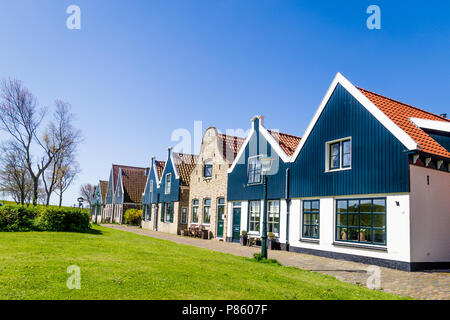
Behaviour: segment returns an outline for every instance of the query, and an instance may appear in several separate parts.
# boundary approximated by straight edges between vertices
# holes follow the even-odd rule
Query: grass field
[[[295,268],[256,262],[250,259],[177,244],[171,242],[95,226],[93,234],[61,233],[0,233],[0,299],[396,299],[400,297],[339,281],[332,277]],[[69,290],[65,284],[70,275],[66,272],[69,265],[78,265],[81,269],[81,290]]]

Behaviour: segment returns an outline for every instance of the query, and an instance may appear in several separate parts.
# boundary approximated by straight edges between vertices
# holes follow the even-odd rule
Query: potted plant
[[[277,250],[278,248],[278,242],[276,237],[274,233],[270,232],[268,234],[268,249],[273,250]]]
[[[246,246],[248,241],[248,236],[247,231],[243,230],[241,233],[240,239],[240,243],[242,246]]]
[[[367,229],[360,229],[360,241],[366,241],[366,236],[365,231],[366,233]]]
[[[347,240],[347,230],[346,228],[342,228],[341,231],[341,240]]]

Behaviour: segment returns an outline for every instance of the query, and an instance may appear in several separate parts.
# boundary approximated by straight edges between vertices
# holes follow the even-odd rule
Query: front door
[[[223,238],[224,224],[224,212],[223,207],[219,207],[218,210],[217,228],[217,237],[219,238]]]
[[[233,208],[233,217],[232,236],[232,241],[235,242],[240,242],[240,231],[241,213],[241,209],[240,207],[238,208]]]
[[[154,209],[155,209],[154,224],[154,231],[157,231],[158,229],[158,218],[159,204],[157,203]]]

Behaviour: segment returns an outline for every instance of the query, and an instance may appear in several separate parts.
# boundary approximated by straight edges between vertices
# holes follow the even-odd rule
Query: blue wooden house
[[[246,231],[250,237],[260,238],[262,228],[262,215],[264,208],[264,189],[261,168],[261,157],[269,157],[273,159],[273,165],[268,180],[268,231],[274,234],[280,241],[284,245],[287,222],[285,197],[286,199],[287,176],[289,172],[290,158],[300,141],[299,137],[266,129],[263,124],[264,118],[261,116],[257,116],[252,119],[252,127],[237,156],[228,171],[228,216],[227,241],[238,242],[242,231]]]
[[[252,129],[228,174],[229,226],[227,236],[229,241],[237,241],[242,230],[255,237],[260,235],[263,208],[263,189],[259,159],[264,156],[276,159],[268,180],[268,230],[277,236],[282,248],[287,250],[379,265],[406,270],[414,270],[450,267],[450,236],[448,232],[450,221],[450,123],[445,114],[438,115],[355,86],[340,74],[337,74],[301,140],[290,140],[295,151],[291,152],[275,141],[273,134],[262,126],[262,117],[255,117],[252,122]]]
[[[146,219],[143,224],[143,227],[158,231],[175,234],[179,234],[179,232],[187,227],[187,219],[189,200],[189,193],[190,175],[197,161],[197,156],[181,153],[173,152],[172,148],[168,148],[168,156],[165,162],[158,162],[152,159],[152,166],[148,174],[146,187],[144,195],[145,203],[147,207],[151,204],[150,216],[146,214]]]
[[[92,221],[96,223],[100,223],[103,222],[104,210],[105,206],[106,194],[108,185],[108,181],[104,181],[100,180],[98,184],[94,186],[94,190],[92,202],[92,218],[91,216]]]

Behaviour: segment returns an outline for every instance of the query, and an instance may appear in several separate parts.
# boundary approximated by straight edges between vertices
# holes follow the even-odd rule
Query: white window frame
[[[251,182],[249,181],[250,175],[249,176],[250,168],[250,161],[254,159],[260,159],[264,156],[260,155],[258,155],[254,156],[248,157],[247,170],[247,181],[248,185],[254,185],[261,184],[263,180],[262,177],[262,165],[260,160],[261,167],[261,171],[259,175],[260,178],[259,181],[255,181]]]
[[[326,142],[325,145],[325,172],[332,172],[350,170],[352,169],[353,159],[353,148],[352,137],[346,137],[344,138],[338,139]],[[339,167],[334,169],[330,168],[330,146],[336,143],[339,143]],[[345,141],[350,141],[350,166],[348,167],[343,167],[342,161],[343,151],[343,142]]]
[[[269,230],[269,224],[275,224],[275,222],[271,222],[270,217],[271,212],[270,209],[271,208],[270,203],[278,203],[278,213],[277,211],[278,217],[278,230],[280,230],[281,222],[281,201],[279,200],[268,200],[267,203],[268,208],[267,213],[267,223],[268,229],[267,227],[267,232],[271,232]],[[276,237],[279,237],[279,232],[277,233],[273,232]],[[274,214],[276,213],[275,211]]]
[[[261,211],[262,207],[261,202],[260,200],[256,200],[254,201],[249,201],[248,206],[249,206],[248,213],[248,233],[254,235],[260,235],[261,233],[261,224],[262,220]],[[251,221],[254,221],[250,218],[252,218],[252,203],[258,203],[259,213],[259,231],[253,230],[251,230],[251,224],[254,223],[252,224],[256,223]]]
[[[165,177],[165,195],[170,194],[171,189],[172,175],[171,173],[167,173]],[[167,179],[170,177],[170,180]]]
[[[182,207],[181,212],[181,224],[188,224],[188,208],[186,207]],[[185,219],[183,219],[183,211],[185,211]]]
[[[150,193],[153,193],[153,189],[154,185],[153,182],[155,181],[151,180],[150,181]]]

